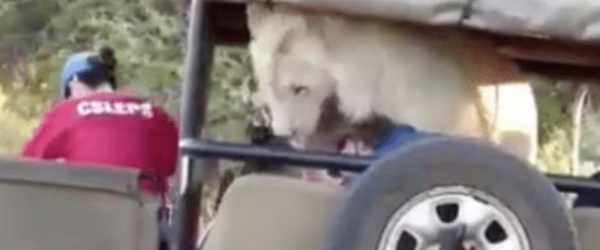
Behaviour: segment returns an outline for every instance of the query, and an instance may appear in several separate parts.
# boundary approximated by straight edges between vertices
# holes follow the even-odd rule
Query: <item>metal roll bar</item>
[[[201,140],[206,116],[206,110],[209,88],[209,79],[212,62],[214,42],[211,38],[211,3],[207,0],[192,0],[190,20],[187,36],[184,80],[182,84],[180,142],[179,148],[181,161],[178,176],[180,187],[177,195],[173,221],[170,231],[174,234],[170,238],[171,249],[186,250],[194,250],[198,231],[198,221],[202,201],[203,169],[207,165],[210,158],[224,158],[236,160],[267,160],[279,163],[299,166],[360,172],[370,165],[372,158],[361,158],[327,154],[320,154],[229,143],[206,142]],[[558,189],[567,192],[579,192],[587,190],[600,192],[600,183],[589,179],[575,178],[557,175],[548,175]],[[224,6],[214,6],[216,10]]]

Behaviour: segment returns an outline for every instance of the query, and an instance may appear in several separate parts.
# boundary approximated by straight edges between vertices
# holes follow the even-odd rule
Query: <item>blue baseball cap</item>
[[[84,82],[91,84],[93,82],[104,81],[108,79],[108,73],[105,67],[94,52],[80,52],[69,57],[64,64],[60,79],[60,96],[67,99],[70,95],[69,90],[69,83],[74,79],[72,78],[77,77]]]

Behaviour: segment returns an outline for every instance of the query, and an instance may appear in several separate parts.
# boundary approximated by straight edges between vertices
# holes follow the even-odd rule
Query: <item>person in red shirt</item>
[[[143,189],[155,193],[167,194],[167,178],[174,173],[177,161],[178,129],[170,117],[161,109],[144,100],[125,94],[115,92],[116,83],[114,73],[116,62],[112,49],[104,49],[98,54],[86,52],[73,55],[66,61],[61,78],[61,93],[63,100],[59,101],[45,116],[41,124],[35,132],[33,138],[23,147],[22,157],[58,160],[62,159],[67,162],[78,163],[89,163],[93,165],[111,167],[129,167],[138,169],[147,174],[157,177],[153,180],[143,180],[140,184]]]

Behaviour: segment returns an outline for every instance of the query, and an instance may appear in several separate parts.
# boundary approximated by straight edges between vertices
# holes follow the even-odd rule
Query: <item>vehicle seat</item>
[[[220,209],[201,250],[303,250],[307,249],[316,250],[325,249],[327,236],[336,211],[340,204],[343,193],[339,190],[287,177],[255,174],[242,177],[236,180],[230,187],[225,195]],[[582,250],[596,250],[600,244],[600,208],[579,207],[572,210],[574,220]]]
[[[131,169],[105,169],[70,166],[51,162],[31,161],[14,161],[0,160],[0,249],[9,250],[41,249],[48,250],[143,250],[158,249],[158,227],[157,212],[160,205],[160,198],[143,195],[137,189],[139,172]]]
[[[600,248],[600,208],[592,207],[577,207],[572,210],[572,213],[580,242],[581,250],[596,250]]]
[[[288,177],[260,174],[253,174],[238,178],[229,188],[224,197],[213,225],[203,245],[203,250],[304,250],[308,249],[315,250],[325,249],[327,237],[342,197],[341,190]]]

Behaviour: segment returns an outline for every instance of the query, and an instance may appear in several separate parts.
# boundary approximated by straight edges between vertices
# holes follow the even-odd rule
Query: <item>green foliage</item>
[[[62,65],[67,56],[75,52],[96,49],[104,45],[114,47],[119,63],[118,79],[121,85],[139,95],[159,102],[175,115],[177,115],[185,37],[183,23],[176,7],[177,0],[54,0],[1,0],[0,5],[0,77],[0,90],[9,97],[0,107],[11,114],[11,119],[38,120],[56,97],[59,76]],[[216,83],[211,90],[209,126],[208,132],[211,137],[223,139],[241,139],[249,112],[249,93],[253,86],[247,52],[240,48],[217,48],[212,79]],[[14,144],[0,144],[4,147],[21,147]],[[4,131],[7,136],[14,133]],[[23,142],[23,138],[14,140]]]
[[[10,35],[0,38],[0,48],[4,48],[3,61],[10,61],[5,67],[15,82],[3,84],[9,92],[13,90],[12,83],[25,84],[32,95],[41,94],[38,90],[40,85],[48,84],[55,88],[61,64],[68,55],[80,51],[94,49],[104,45],[109,45],[117,51],[121,80],[142,95],[150,97],[157,93],[172,103],[175,99],[175,85],[179,80],[179,70],[182,54],[182,25],[173,4],[165,5],[165,1],[153,0],[116,0],[112,1],[94,0],[62,0],[56,1],[31,0],[3,2],[0,31]],[[23,51],[18,56],[10,51]],[[51,96],[43,96],[39,99],[46,99]],[[15,88],[19,93],[23,89]],[[15,107],[22,106],[15,103]]]
[[[598,102],[600,95],[600,86],[596,85],[591,87],[587,100],[582,123],[582,137],[580,152],[580,156],[583,164],[590,163],[596,166],[600,165],[600,107]]]
[[[572,113],[572,106],[575,96],[575,89],[572,83],[564,82],[559,82],[538,76],[532,78],[532,83],[536,97],[538,112],[538,121],[539,133],[538,144],[540,145],[538,153],[538,163],[542,169],[550,172],[559,173],[567,173],[570,165],[570,155],[572,148],[572,123],[571,119]]]
[[[253,110],[251,100],[251,95],[255,90],[256,86],[252,75],[252,71],[249,54],[244,48],[221,47],[216,49],[213,73],[211,79],[213,83],[212,88],[210,93],[211,97],[209,108],[208,125],[209,126],[208,135],[213,138],[220,140],[241,140],[245,135],[246,123],[250,120]]]
[[[562,129],[556,129],[546,135],[549,139],[545,144],[541,144],[538,153],[538,167],[545,171],[552,173],[556,173],[569,174],[571,170],[570,154],[572,147],[570,130]]]
[[[112,46],[116,50],[119,61],[119,79],[122,86],[132,90],[138,94],[159,101],[173,113],[177,113],[182,69],[184,37],[183,24],[175,3],[181,4],[179,0],[1,0],[0,5],[0,84],[0,89],[7,98],[0,103],[0,118],[3,122],[4,137],[0,138],[1,152],[15,152],[31,132],[30,124],[35,124],[56,96],[57,83],[62,63],[69,54],[79,51],[94,49],[104,45]],[[227,48],[216,48],[210,94],[208,125],[207,133],[209,137],[220,140],[241,140],[244,136],[245,126],[252,111],[250,96],[255,87],[248,54],[244,48]],[[575,90],[568,82],[555,83],[550,79],[535,77],[534,83],[539,113],[539,124],[540,164],[550,171],[563,172],[567,169],[571,147],[571,113]],[[600,115],[587,115],[582,144],[582,157],[595,160],[594,155],[600,155],[600,142],[591,138],[599,138],[600,132],[594,129],[600,123]]]
[[[62,65],[67,56],[75,52],[95,49],[107,44],[115,49],[119,64],[118,78],[121,85],[142,96],[158,101],[175,115],[178,111],[184,46],[184,32],[182,19],[176,7],[181,0],[0,0],[0,86],[0,119],[2,126],[0,137],[0,154],[16,154],[28,138],[49,105],[57,96],[58,79]],[[245,48],[220,47],[216,49],[211,80],[207,133],[208,137],[219,140],[243,140],[246,126],[253,111],[250,95],[256,88],[249,57]],[[567,83],[548,84],[553,80],[536,77],[534,81],[539,113],[540,142],[539,163],[550,172],[567,172],[571,148],[571,106],[574,99],[574,88]],[[594,128],[600,127],[600,115],[589,115],[586,121],[587,126],[584,130],[582,153],[583,158],[599,161],[600,149],[600,131]]]
[[[575,90],[572,84],[567,82],[555,82],[552,80],[539,77],[533,79],[533,86],[536,98],[540,120],[539,126],[540,126],[541,135],[539,139],[540,144],[547,144],[551,139],[552,132],[558,129],[570,129],[571,125],[572,104],[574,99]]]
[[[26,119],[7,109],[0,109],[0,118],[2,122],[2,133],[0,133],[0,155],[14,155],[19,153],[21,146],[28,138],[36,123],[36,119]],[[3,107],[7,99],[7,96],[0,92],[0,107]]]

